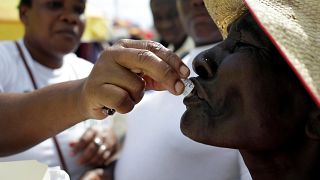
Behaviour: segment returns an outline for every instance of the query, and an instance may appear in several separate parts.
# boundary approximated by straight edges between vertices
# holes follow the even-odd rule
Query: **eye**
[[[51,1],[46,3],[46,7],[50,10],[57,10],[62,8],[63,6],[63,2],[61,1]]]
[[[234,52],[245,49],[250,49],[257,48],[253,45],[245,42],[237,41],[234,46],[233,52]]]
[[[79,6],[75,6],[74,8],[74,12],[78,14],[83,14],[85,10],[85,7],[83,6],[77,5]]]

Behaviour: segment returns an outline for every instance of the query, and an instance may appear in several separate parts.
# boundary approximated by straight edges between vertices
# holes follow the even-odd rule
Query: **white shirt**
[[[86,77],[90,72],[93,66],[92,63],[78,57],[74,54],[69,54],[64,57],[62,67],[57,69],[51,69],[40,64],[34,60],[32,58],[22,41],[18,41],[21,46],[29,66],[34,76],[37,86],[40,88],[48,85],[65,81],[74,80]],[[34,90],[30,77],[27,72],[19,53],[13,41],[2,41],[0,44],[0,92],[29,92]],[[69,144],[71,140],[76,140],[82,135],[84,131],[94,123],[96,123],[93,119],[79,124],[78,124],[68,129],[57,135],[60,146],[64,156],[71,179],[78,179],[89,167],[80,166],[76,164],[77,157],[73,157],[69,156],[70,150]],[[57,151],[52,139],[50,138],[26,151],[10,156],[0,158],[0,162],[19,160],[37,160],[48,165],[50,167],[61,166]],[[23,116],[21,116],[21,121],[23,121]]]
[[[116,165],[115,174],[115,180],[209,180],[228,180],[251,179],[247,169],[243,162],[241,155],[237,150],[215,147],[198,143],[188,138],[181,133],[180,128],[180,119],[186,108],[182,102],[184,97],[180,96],[174,96],[167,92],[154,92],[146,94],[142,101],[132,112],[128,114],[128,129],[122,154]],[[191,51],[189,55],[184,58],[184,62],[190,67],[193,59],[198,53],[210,46],[202,48],[197,48]]]

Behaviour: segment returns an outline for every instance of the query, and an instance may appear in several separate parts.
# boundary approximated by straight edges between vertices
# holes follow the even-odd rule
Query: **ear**
[[[317,108],[312,111],[311,110],[310,116],[307,123],[306,128],[305,130],[308,137],[314,140],[320,140],[320,108]]]
[[[31,7],[29,7],[25,5],[21,5],[23,6],[19,7],[19,15],[21,22],[25,25],[29,24],[28,23],[28,17],[27,19],[28,15],[28,12],[30,8]]]

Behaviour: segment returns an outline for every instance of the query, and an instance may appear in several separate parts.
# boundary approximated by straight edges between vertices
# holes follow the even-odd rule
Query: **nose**
[[[69,24],[76,24],[80,23],[81,19],[81,16],[84,16],[73,12],[63,12],[65,13],[61,14],[60,19],[65,22]]]
[[[196,7],[205,7],[205,5],[203,1],[204,0],[191,0],[192,5]]]
[[[193,62],[193,68],[196,73],[202,78],[206,79],[210,79],[214,77],[216,73],[218,68],[218,64],[216,62],[212,57],[208,57],[208,55],[206,55],[206,51],[205,51],[196,56]]]

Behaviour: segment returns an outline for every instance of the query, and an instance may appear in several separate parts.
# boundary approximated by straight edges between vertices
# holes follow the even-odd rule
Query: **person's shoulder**
[[[16,62],[13,60],[19,58],[18,50],[17,50],[15,45],[13,41],[0,41],[0,59],[1,63],[11,63]]]
[[[2,41],[0,41],[0,46],[3,47],[14,46],[14,41],[4,40]]]
[[[15,48],[15,45],[13,41],[0,41],[0,50],[1,54],[8,54],[13,51],[11,50]]]
[[[0,88],[0,92],[6,85],[6,87],[10,85],[10,83],[14,82],[14,80],[18,73],[20,72],[19,69],[18,63],[20,59],[19,53],[13,41],[0,41]]]

